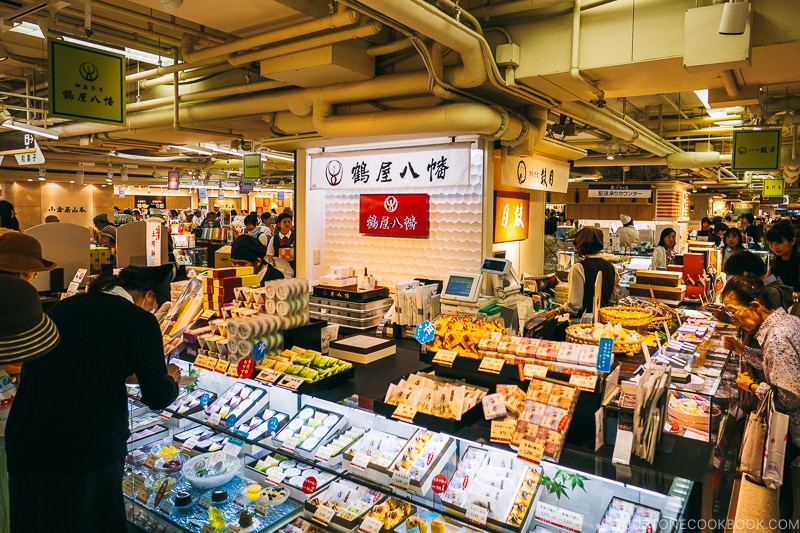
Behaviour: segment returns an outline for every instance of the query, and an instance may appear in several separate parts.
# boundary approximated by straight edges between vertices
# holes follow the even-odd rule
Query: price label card
[[[456,351],[440,349],[433,358],[432,362],[439,365],[443,366],[452,367],[453,364],[458,355]]]
[[[281,448],[290,451],[294,451],[298,444],[298,437],[292,436],[285,439],[281,444]]]
[[[144,484],[144,477],[139,474],[131,474],[123,481],[122,485],[123,489],[123,493],[131,497],[133,497],[137,490],[141,489]]]
[[[227,533],[241,533],[241,529],[238,525],[234,524],[228,524],[225,531]]]
[[[329,445],[325,445],[318,448],[314,455],[314,459],[321,462],[329,462],[336,449]]]
[[[166,420],[170,420],[172,418],[173,414],[171,411],[163,410],[160,415],[162,419]]]
[[[191,450],[199,443],[199,437],[196,436],[188,438],[182,445],[183,450],[184,449]]]
[[[285,472],[281,469],[277,469],[272,471],[266,478],[266,482],[267,481],[276,485],[280,485],[285,477]]]
[[[415,415],[416,417],[417,410],[416,406],[401,403],[397,407],[393,413],[392,413],[391,417],[403,420],[410,422],[413,422]]]
[[[495,442],[507,443],[511,442],[514,433],[516,429],[516,422],[508,422],[496,420],[492,420],[491,426],[490,441]]]
[[[238,457],[242,449],[242,445],[229,439],[225,444],[222,449],[224,453],[233,457]]]
[[[210,523],[204,523],[202,529],[201,528],[201,533],[216,533],[216,528]]]
[[[169,515],[171,512],[174,506],[174,502],[173,501],[169,499],[164,499],[166,500],[162,500],[161,504],[158,508],[161,512],[167,515]]]
[[[410,474],[394,471],[390,480],[390,485],[404,491],[408,491],[411,480]]]
[[[198,501],[198,506],[205,509],[208,509],[212,502],[211,497],[211,492],[207,492],[202,495]]]
[[[317,486],[317,481],[315,477],[309,475],[304,481],[302,486],[302,490],[304,494],[311,494],[316,490]]]
[[[547,377],[548,370],[546,366],[530,363],[525,364],[519,364],[520,374],[520,381],[528,381],[536,377]]]
[[[234,503],[238,505],[243,507],[249,504],[250,503],[245,492],[238,492],[234,498]]]
[[[380,533],[383,527],[383,522],[373,517],[366,517],[358,529],[359,533]]]
[[[209,418],[208,420],[209,424],[217,426],[220,425],[221,421],[221,416],[219,412],[215,413],[213,413]]]
[[[277,383],[277,386],[291,390],[296,391],[299,387],[305,383],[305,379],[301,377],[297,376],[285,375],[281,381]]]
[[[520,442],[518,453],[518,458],[536,464],[540,464],[544,453],[544,443],[535,442],[524,437]]]
[[[578,533],[582,532],[583,515],[540,501],[539,501],[534,512],[535,519],[541,522],[572,533]]]
[[[364,452],[357,452],[354,456],[350,463],[351,467],[362,471],[366,470],[369,466],[371,460],[370,455]]]
[[[467,509],[465,516],[468,521],[475,523],[482,526],[486,525],[489,509],[475,504],[470,504]]]
[[[220,359],[216,362],[214,370],[217,372],[223,373],[223,374],[227,372],[229,366],[229,362],[221,359]]]
[[[594,392],[597,382],[597,375],[588,375],[590,376],[574,374],[570,376],[569,383],[573,385],[582,390],[590,392]]]
[[[143,466],[148,469],[152,469],[154,466],[158,458],[153,454],[149,454],[144,463]]]
[[[214,370],[216,366],[217,359],[209,356],[198,355],[195,360],[194,365],[209,370]]]
[[[599,341],[598,355],[596,365],[597,369],[602,372],[610,372],[614,340],[613,338],[601,337]]]
[[[312,520],[326,526],[329,524],[336,514],[334,509],[325,505],[321,505],[316,511],[312,517]]]
[[[484,372],[495,374],[500,374],[504,366],[505,360],[493,357],[484,357],[481,361],[477,371]]]
[[[270,369],[262,369],[256,377],[255,380],[266,383],[273,384],[283,377],[283,373]]]
[[[259,500],[255,503],[254,512],[262,516],[265,516],[269,509],[269,507],[266,501],[264,500]]]
[[[139,502],[144,505],[147,505],[147,503],[149,499],[151,491],[147,488],[143,488],[136,493],[136,495],[135,499]]]

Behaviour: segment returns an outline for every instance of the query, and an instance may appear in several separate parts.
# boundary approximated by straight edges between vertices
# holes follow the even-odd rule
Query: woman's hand
[[[180,369],[177,365],[173,364],[167,364],[167,372],[170,377],[177,383],[181,380],[181,373]]]
[[[744,391],[753,392],[753,386],[755,383],[752,379],[747,372],[737,372],[737,376],[736,381],[737,386]]]
[[[735,338],[731,336],[726,336],[723,338],[723,342],[725,349],[731,350],[738,354],[742,354],[744,350],[744,345],[740,341]]]

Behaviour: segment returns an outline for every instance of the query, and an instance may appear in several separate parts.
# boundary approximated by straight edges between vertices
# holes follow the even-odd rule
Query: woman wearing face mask
[[[141,390],[141,401],[154,410],[164,408],[177,397],[180,370],[174,365],[165,365],[160,327],[153,314],[169,296],[169,284],[173,276],[172,264],[159,267],[126,267],[117,276],[103,275],[91,284],[87,293],[70,297],[53,305],[48,314],[61,333],[61,342],[53,351],[23,365],[19,388],[10,412],[6,434],[8,453],[11,519],[11,533],[70,531],[114,533],[126,531],[126,518],[121,482],[129,435],[126,378],[135,373]],[[52,462],[44,459],[51,456],[54,439],[58,441],[59,457],[85,457],[84,461],[60,461],[55,471]],[[103,327],[88,329],[100,319]],[[62,399],[57,392],[65,391]]]

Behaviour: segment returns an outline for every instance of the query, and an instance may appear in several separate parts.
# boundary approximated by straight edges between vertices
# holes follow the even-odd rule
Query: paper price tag
[[[383,527],[383,522],[373,517],[366,517],[361,524],[358,529],[359,533],[380,533]]]
[[[496,442],[507,443],[511,442],[514,433],[516,428],[516,422],[509,422],[493,420],[491,424],[490,442]]]
[[[154,466],[158,458],[153,454],[149,454],[144,463],[143,466],[148,469],[152,469]]]
[[[255,380],[266,383],[273,384],[283,377],[283,373],[270,369],[264,369],[256,376]]]
[[[141,489],[144,484],[144,477],[139,474],[132,474],[125,479],[122,484],[123,489],[123,493],[131,497],[133,497],[137,490]]]
[[[216,363],[214,369],[217,372],[223,373],[223,374],[227,372],[229,366],[229,362],[221,359],[219,359]]]
[[[249,504],[250,503],[245,492],[238,492],[234,498],[234,503],[238,505],[243,507]]]
[[[144,505],[147,505],[147,503],[149,499],[151,491],[147,488],[143,488],[136,493],[136,495],[135,499],[139,502]]]
[[[235,524],[228,524],[225,531],[227,533],[241,533],[241,527]]]
[[[390,480],[390,485],[394,487],[404,491],[408,491],[411,480],[410,474],[394,471]]]
[[[336,514],[334,509],[324,505],[320,505],[312,517],[312,520],[321,524],[327,527]]]
[[[281,468],[280,470],[276,469],[271,472],[266,478],[266,482],[267,481],[276,485],[280,485],[285,477],[285,473]]]
[[[266,501],[262,500],[258,500],[255,504],[254,509],[255,513],[256,513],[262,516],[265,516],[269,509],[269,507]]]
[[[335,448],[329,445],[325,445],[318,448],[314,455],[314,459],[321,462],[328,462],[331,458],[335,451]]]
[[[166,420],[170,420],[172,418],[173,414],[171,411],[163,410],[160,415],[162,419]]]
[[[450,350],[446,350],[440,349],[433,358],[432,362],[439,365],[443,366],[452,367],[453,364],[458,355],[457,352]]]
[[[530,363],[525,364],[519,364],[520,376],[520,381],[528,381],[535,377],[547,377],[547,371],[548,373],[547,366]]]
[[[212,502],[211,497],[211,493],[209,492],[205,492],[198,501],[198,506],[205,509],[208,509]]]
[[[291,390],[296,391],[299,387],[305,383],[305,379],[301,377],[295,376],[285,375],[281,381],[277,383],[277,386]]]
[[[281,447],[282,449],[290,451],[294,451],[298,444],[298,438],[293,436],[287,438],[282,442]]]
[[[242,445],[230,440],[223,446],[222,450],[224,453],[233,457],[238,457],[242,449]]]
[[[484,357],[481,362],[478,368],[478,372],[484,372],[494,374],[500,374],[504,366],[505,360],[493,357]]]
[[[544,444],[530,440],[524,437],[520,442],[518,453],[518,458],[536,464],[540,464],[544,453]]]
[[[201,528],[201,533],[216,533],[216,528],[210,523],[204,523],[202,529]]]
[[[204,369],[210,370],[214,370],[216,366],[217,359],[209,356],[198,355],[195,360],[194,365]]]
[[[391,417],[407,421],[409,422],[413,422],[415,415],[416,417],[417,410],[416,406],[401,403],[397,407],[393,413],[392,413]]]
[[[534,512],[534,517],[539,521],[544,523],[572,533],[578,533],[582,532],[583,515],[539,501]]]
[[[364,452],[357,452],[354,456],[350,463],[351,467],[352,467],[358,470],[365,471],[369,466],[371,460],[370,455]]]
[[[182,448],[185,449],[190,450],[194,448],[199,442],[199,437],[191,437],[185,441],[182,445]]]
[[[488,517],[489,509],[480,506],[475,504],[470,504],[467,509],[465,516],[468,521],[475,523],[482,526],[486,525]]]
[[[209,424],[217,426],[220,425],[221,421],[221,416],[219,412],[215,413],[214,413],[209,417],[208,422]]]
[[[167,499],[162,501],[160,506],[158,508],[161,512],[167,515],[169,515],[173,509],[174,505],[174,503],[171,499]]]
[[[597,380],[597,375],[589,375],[589,376],[573,374],[570,377],[569,383],[573,385],[582,390],[590,392],[594,392],[596,386]]]

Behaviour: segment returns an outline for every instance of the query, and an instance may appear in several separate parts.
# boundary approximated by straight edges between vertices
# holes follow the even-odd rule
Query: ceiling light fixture
[[[744,33],[749,19],[750,9],[750,1],[739,1],[731,0],[723,5],[723,9],[718,31],[722,35],[740,35]]]
[[[169,145],[170,148],[176,149],[182,151],[186,151],[202,155],[209,156],[213,155],[213,152],[206,150],[201,149],[188,146]]]
[[[701,184],[701,189],[705,190],[709,187],[707,185],[703,184],[702,186]]]
[[[39,170],[38,179],[40,181],[45,181],[46,179],[46,171],[44,168],[40,168]]]
[[[167,56],[163,56],[128,47],[118,48],[109,45],[105,45],[94,42],[63,35],[62,38],[64,41],[89,47],[113,53],[122,55],[129,59],[154,65],[165,66],[172,66],[175,61]]]
[[[614,147],[613,145],[609,145],[606,156],[607,160],[615,160]]]
[[[294,162],[294,157],[284,155],[272,152],[262,153],[261,156],[262,160],[275,159],[281,160],[283,161]]]
[[[12,119],[7,119],[2,122],[3,127],[20,131],[51,139],[57,140],[60,139],[58,135],[44,128],[39,127],[16,121]]]

